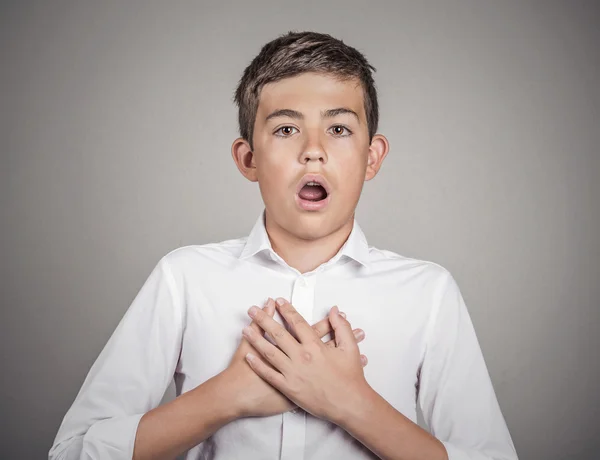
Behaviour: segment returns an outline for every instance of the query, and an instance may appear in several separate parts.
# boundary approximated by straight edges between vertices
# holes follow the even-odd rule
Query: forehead
[[[365,118],[363,103],[363,90],[359,79],[355,78],[351,79],[341,80],[329,74],[322,74],[310,72],[287,78],[267,84],[262,88],[260,95],[257,115],[262,118],[267,114],[280,109],[294,109],[306,114],[317,113],[323,110],[340,107],[348,107],[358,113],[361,120]]]

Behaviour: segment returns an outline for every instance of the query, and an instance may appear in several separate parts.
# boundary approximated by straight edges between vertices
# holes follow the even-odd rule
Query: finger
[[[265,309],[268,315],[272,318],[274,318],[275,310],[276,312],[275,304],[275,300],[269,297],[269,299],[266,306],[265,305]],[[265,332],[265,336],[272,344],[276,345],[276,341],[272,338],[268,332]]]
[[[274,344],[275,343],[268,333],[264,332],[256,322],[252,320],[249,326],[251,328],[258,334],[264,334],[265,339]],[[273,317],[275,309],[274,304],[274,300],[269,297],[262,308],[263,311],[267,312],[269,316]],[[265,367],[266,366],[270,368],[273,368],[270,363],[265,363]],[[250,342],[244,335],[243,340]],[[256,350],[256,354],[259,354],[258,350]],[[255,304],[256,309],[257,308]]]
[[[313,330],[315,331],[319,338],[322,338],[333,330],[328,316],[322,320],[312,326]],[[346,319],[346,314],[340,311],[340,315]]]
[[[273,318],[275,311],[275,303],[273,299],[269,297],[262,309],[264,311],[272,318]],[[276,345],[275,341],[268,332],[264,332],[257,323],[253,320],[250,325],[258,332],[256,333],[264,334],[264,337],[272,344]]]
[[[355,336],[356,343],[360,343],[365,337],[365,332],[360,329],[354,329],[353,332],[354,338]],[[336,346],[335,339],[331,339],[325,342],[324,342],[327,347],[331,348]]]
[[[324,319],[314,324],[312,327],[315,332],[319,338],[323,338],[326,335],[332,331],[331,325],[328,317],[325,317]]]
[[[270,297],[269,297],[263,308],[267,313],[270,317],[274,317],[275,310],[275,301]]]
[[[257,334],[251,327],[244,327],[243,332],[244,336],[263,358],[276,369],[284,374],[289,369],[291,362],[288,356],[287,356],[278,348],[267,340],[259,333]]]
[[[248,353],[245,357],[251,368],[256,374],[268,383],[277,389],[282,391],[285,385],[286,381],[284,376],[276,370],[269,367],[258,357],[252,353]]]
[[[249,326],[251,328],[258,334],[262,335],[269,341],[273,344],[275,344],[275,342],[266,331],[265,333],[256,322],[257,321],[252,320]],[[271,302],[274,306],[274,301],[269,297],[262,309],[264,311],[272,317],[274,312],[274,308],[273,306],[272,310],[268,307]],[[255,304],[254,307],[258,308]]]
[[[274,313],[274,306],[271,310],[270,305],[274,303],[273,299],[269,297],[262,308],[262,310],[266,312],[270,317],[273,317]],[[252,320],[250,327],[258,333],[262,332],[259,325],[255,322],[257,321]]]
[[[334,306],[329,313],[329,317],[335,336],[336,347],[338,348],[355,349],[359,349],[353,335],[352,330],[348,321],[339,315],[339,310],[337,306]]]
[[[294,356],[300,345],[292,335],[286,330],[284,326],[275,321],[267,312],[252,306],[248,311],[248,313],[258,325],[262,331],[266,331],[275,342],[276,346],[280,348],[287,356]]]
[[[368,360],[366,356],[361,354],[360,356],[362,367],[364,367],[368,364]]]
[[[315,331],[295,308],[283,298],[279,297],[276,301],[278,311],[287,323],[292,331],[298,338],[301,343],[315,342]]]

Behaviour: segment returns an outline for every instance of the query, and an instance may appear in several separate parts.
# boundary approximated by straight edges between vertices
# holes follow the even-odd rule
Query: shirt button
[[[307,282],[305,278],[304,277],[300,277],[299,281],[299,285],[302,287],[306,287],[307,286]]]

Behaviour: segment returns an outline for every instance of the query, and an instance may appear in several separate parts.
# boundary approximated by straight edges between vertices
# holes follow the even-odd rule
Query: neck
[[[347,240],[353,228],[354,215],[341,227],[332,233],[321,238],[309,240],[299,238],[284,229],[271,219],[269,213],[266,211],[265,225],[273,250],[291,267],[295,268],[301,273],[309,272],[331,259],[337,253]]]

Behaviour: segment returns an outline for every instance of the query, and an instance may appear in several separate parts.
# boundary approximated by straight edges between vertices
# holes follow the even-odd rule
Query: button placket
[[[298,408],[282,414],[282,439],[281,460],[303,460],[304,456],[306,428],[306,412]],[[295,309],[302,315],[310,325],[313,321],[314,297],[314,276],[308,279],[301,275],[295,281],[292,291],[292,295],[290,300]]]

